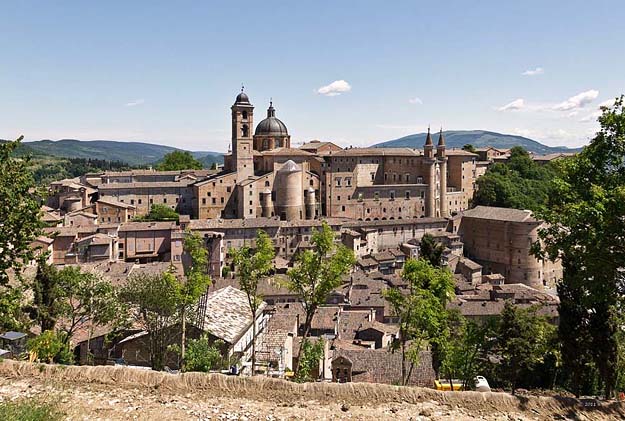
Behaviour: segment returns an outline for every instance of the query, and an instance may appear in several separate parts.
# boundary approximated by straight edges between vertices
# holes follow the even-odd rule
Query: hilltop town
[[[292,149],[291,136],[270,102],[266,117],[254,125],[254,107],[243,89],[231,105],[232,145],[223,167],[215,170],[136,170],[94,173],[50,183],[46,205],[42,208],[43,234],[31,244],[49,265],[60,267],[76,266],[87,272],[100,274],[114,286],[122,286],[132,278],[174,271],[179,277],[185,277],[185,236],[197,234],[208,253],[206,272],[212,281],[196,305],[198,315],[187,334],[195,339],[208,334],[212,341],[222,341],[224,355],[235,358],[241,374],[252,375],[252,342],[255,346],[254,373],[286,378],[296,365],[303,338],[324,343],[315,378],[337,382],[402,383],[401,354],[390,350],[400,337],[399,316],[384,295],[389,288],[407,292],[410,285],[401,274],[408,260],[422,258],[424,240],[440,250],[440,265],[452,274],[455,297],[446,306],[479,325],[501,314],[507,301],[520,308],[534,309],[553,325],[558,321],[556,282],[562,275],[561,263],[535,257],[530,250],[544,224],[526,210],[479,206],[470,208],[478,178],[494,163],[507,161],[510,151],[488,148],[471,151],[446,148],[444,134],[428,135],[422,150],[407,148],[342,148],[330,142],[311,141]],[[315,313],[308,334],[304,332],[305,309],[299,293],[285,286],[288,271],[296,264],[298,254],[313,248],[312,235],[328,225],[336,242],[352,252],[356,261],[336,288],[329,292]],[[111,325],[95,326],[84,325],[70,337],[77,364],[109,364],[122,361],[125,365],[152,367],[149,333],[135,326],[119,331]],[[243,247],[255,248],[258,230],[266,232],[275,251],[270,275],[259,280],[257,293],[262,300],[253,319],[247,295],[242,291],[232,253]],[[430,351],[426,346],[406,383],[432,387],[436,376]],[[149,214],[156,207],[172,209],[176,218],[150,221]],[[168,358],[167,369],[179,370],[179,360]],[[534,156],[541,164],[564,156]]]

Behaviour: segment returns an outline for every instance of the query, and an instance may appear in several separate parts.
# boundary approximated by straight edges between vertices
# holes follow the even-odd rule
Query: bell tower
[[[232,122],[232,164],[235,168],[238,174],[237,179],[242,180],[254,175],[253,148],[252,127],[253,129],[253,112],[254,108],[244,90],[243,86],[231,108]]]

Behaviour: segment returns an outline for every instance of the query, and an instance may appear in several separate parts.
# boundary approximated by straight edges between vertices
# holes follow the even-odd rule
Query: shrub
[[[47,330],[40,335],[28,341],[28,350],[35,355],[35,360],[49,363],[72,364],[74,359],[64,332],[55,332],[51,330]]]

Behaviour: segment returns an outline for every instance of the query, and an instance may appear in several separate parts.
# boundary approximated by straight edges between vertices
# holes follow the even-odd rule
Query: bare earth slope
[[[478,419],[499,420],[578,419],[596,420],[625,418],[625,406],[615,403],[594,408],[584,408],[577,400],[568,398],[528,397],[521,398],[502,393],[453,392],[443,393],[428,389],[365,384],[297,384],[280,380],[257,377],[252,379],[194,373],[179,375],[116,367],[65,367],[52,365],[32,364],[7,360],[0,363],[0,401],[36,397],[59,402],[69,419],[99,419],[122,420],[126,419],[175,420],[199,419],[208,420],[341,419],[442,419],[465,420]]]

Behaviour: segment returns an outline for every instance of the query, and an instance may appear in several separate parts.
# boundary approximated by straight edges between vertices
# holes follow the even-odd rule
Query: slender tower
[[[232,114],[232,164],[235,168],[238,174],[236,179],[243,180],[254,175],[253,150],[253,140],[252,136],[253,118],[253,112],[254,108],[247,95],[242,87],[240,92],[231,108]]]
[[[427,176],[427,180],[428,190],[426,200],[426,217],[435,217],[436,215],[436,164],[436,159],[433,152],[434,147],[431,136],[429,126],[428,128],[428,132],[425,143],[424,148],[425,163],[428,171]]]
[[[448,217],[449,215],[448,209],[447,192],[447,163],[448,159],[446,155],[446,149],[445,142],[443,134],[442,127],[441,129],[437,146],[437,158],[439,166],[440,174],[440,217]]]

